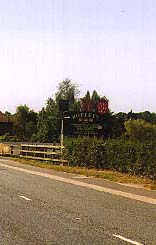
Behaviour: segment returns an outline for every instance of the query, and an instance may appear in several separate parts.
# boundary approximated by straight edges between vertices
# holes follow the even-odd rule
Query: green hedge
[[[69,165],[76,166],[83,166],[88,168],[92,168],[112,170],[118,171],[124,173],[128,173],[146,177],[150,178],[154,180],[156,179],[156,145],[153,143],[149,143],[151,144],[130,141],[123,139],[117,139],[113,140],[111,139],[106,141],[94,139],[87,138],[81,139],[67,139],[65,142],[65,158],[69,160]]]

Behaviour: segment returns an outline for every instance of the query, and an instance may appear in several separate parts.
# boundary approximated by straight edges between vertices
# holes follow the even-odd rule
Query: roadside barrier
[[[12,149],[13,149],[12,145],[8,145],[1,143],[0,144],[0,155],[4,156],[5,155],[11,155],[12,153]]]
[[[67,160],[64,160],[63,161],[61,152],[62,154],[61,148],[65,148],[64,147],[53,145],[46,145],[28,144],[21,144],[21,148],[20,155],[21,157],[34,159],[39,160],[49,161],[67,163]]]
[[[43,144],[30,144],[26,143],[6,144],[7,143],[3,144],[4,143],[0,144],[0,155],[4,156],[8,155],[11,156],[17,156],[23,158],[38,160],[43,161],[49,161],[60,164],[67,164],[68,162],[68,161],[63,159],[63,154],[62,154],[64,147],[60,146],[61,145]]]

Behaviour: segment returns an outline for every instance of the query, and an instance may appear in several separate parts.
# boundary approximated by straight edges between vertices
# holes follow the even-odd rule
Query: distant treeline
[[[129,119],[138,120],[144,120],[144,121],[152,124],[156,124],[156,113],[147,111],[143,112],[136,113],[131,111],[131,112],[128,113],[120,112],[115,115],[122,120],[125,121]]]

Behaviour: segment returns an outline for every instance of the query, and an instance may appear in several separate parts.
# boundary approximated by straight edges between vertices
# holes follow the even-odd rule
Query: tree
[[[29,141],[31,137],[35,132],[36,134],[37,126],[37,113],[32,110],[26,105],[21,105],[17,107],[16,112],[16,113],[13,118],[14,122],[14,135],[16,135],[17,136],[19,140],[24,141]]]
[[[51,98],[48,98],[46,105],[46,107],[42,109],[39,113],[38,118],[37,130],[37,134],[35,135],[33,135],[33,141],[46,142],[50,142],[57,141],[59,137],[60,131],[60,121],[58,109],[56,102]]]
[[[99,102],[100,98],[100,94],[99,96],[96,90],[94,90],[91,97],[92,102],[93,106],[93,110],[96,111],[96,107],[98,102]]]
[[[37,133],[32,135],[31,140],[34,142],[48,142],[48,136],[49,138],[48,133],[47,118],[47,117],[46,113],[45,108],[42,108],[38,115],[37,131]]]
[[[75,109],[74,106],[79,108],[79,104],[76,100],[76,98],[79,92],[78,87],[75,83],[68,79],[66,79],[59,83],[58,90],[55,95],[55,100],[51,97],[47,99],[46,106],[39,112],[38,119],[37,130],[37,134],[32,136],[32,140],[34,141],[45,142],[49,142],[58,141],[60,136],[61,118],[61,116],[59,110],[59,101],[62,100],[69,100],[70,104],[70,110]]]
[[[125,122],[126,134],[130,139],[137,141],[143,142],[148,141],[152,141],[156,139],[156,125],[152,125],[152,124],[145,122],[147,121],[136,119],[138,120],[129,120]]]
[[[114,115],[117,117],[119,120],[122,120],[120,121],[124,123],[125,122],[127,118],[127,114],[123,112],[120,112]]]
[[[88,90],[87,92],[83,98],[81,99],[82,105],[81,106],[83,111],[92,111],[93,107],[92,109],[92,102],[91,98],[90,93]]]
[[[55,95],[56,101],[58,104],[59,100],[61,100],[66,99],[64,100],[69,100],[70,104],[73,104],[75,100],[79,93],[78,85],[71,80],[70,79],[66,79],[61,82],[60,82],[58,86],[58,90],[56,94]]]

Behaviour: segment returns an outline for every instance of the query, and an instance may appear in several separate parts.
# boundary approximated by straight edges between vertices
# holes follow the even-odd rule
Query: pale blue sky
[[[0,110],[15,112],[16,108],[19,104],[26,104],[33,109],[37,111],[41,109],[45,104],[47,98],[55,94],[58,83],[67,77],[75,81],[79,84],[82,96],[88,90],[93,91],[95,88],[100,94],[108,97],[110,101],[110,109],[115,112],[122,111],[126,112],[131,110],[138,111],[150,110],[156,112],[156,33],[155,29],[156,23],[156,0],[0,0],[0,83],[1,87],[0,104]]]

